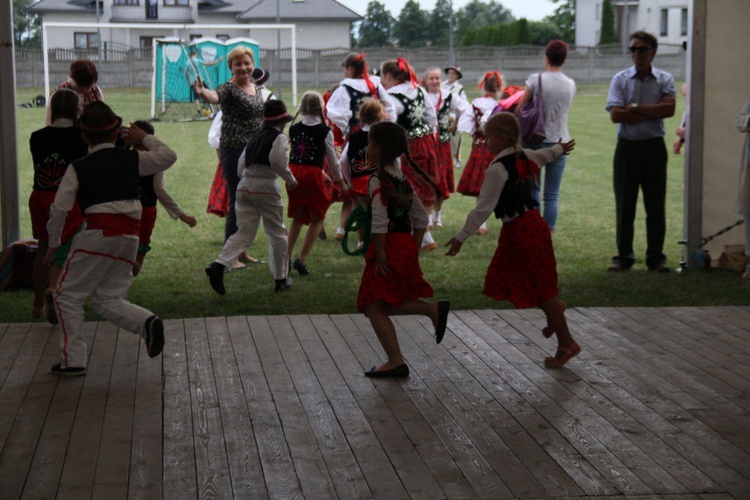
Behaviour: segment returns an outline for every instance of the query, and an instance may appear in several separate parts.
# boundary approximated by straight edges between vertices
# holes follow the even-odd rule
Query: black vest
[[[155,192],[154,185],[154,175],[148,175],[140,178],[140,198],[142,206],[147,207],[151,207],[156,206],[158,198]]]
[[[383,196],[387,203],[388,229],[389,233],[405,232],[410,233],[412,232],[410,212],[412,201],[413,190],[407,179],[399,179],[387,172],[382,177],[377,172],[372,175],[378,178],[381,184],[380,196]],[[398,199],[390,199],[386,197],[385,192],[381,187],[386,185],[396,194]],[[370,219],[371,217],[371,205],[370,207]]]
[[[516,164],[517,161],[524,161],[534,163],[522,153],[515,153],[502,157],[499,161],[505,166],[508,173],[508,179],[504,186],[494,211],[496,218],[501,219],[501,218],[508,219],[522,214],[527,211],[538,207],[539,205],[534,199],[531,193],[533,178],[524,179],[519,174]]]
[[[305,125],[301,123],[297,123],[291,127],[289,135],[291,144],[290,159],[290,163],[316,166],[322,169],[326,158],[326,153],[325,140],[331,129],[323,124],[319,124],[312,126]]]
[[[349,137],[347,151],[347,155],[350,166],[352,178],[361,177],[370,175],[377,170],[377,164],[367,161],[368,132],[363,130],[359,130]]]
[[[343,85],[350,98],[350,107],[351,117],[344,132],[347,136],[353,128],[360,126],[361,122],[357,116],[364,99],[368,97],[379,99],[379,95],[376,89],[376,95],[373,95],[359,91],[347,85]]]
[[[80,207],[84,211],[92,206],[107,202],[127,200],[138,200],[140,180],[139,169],[139,159],[137,151],[125,151],[115,148],[107,148],[95,152],[83,158],[73,161],[71,165],[75,168],[79,183],[77,196]]]
[[[397,119],[397,123],[406,129],[409,138],[422,137],[432,133],[432,129],[425,117],[426,104],[422,90],[418,88],[416,98],[412,100],[401,94],[390,94],[395,98],[399,100],[404,107],[404,112],[399,115]]]
[[[276,127],[264,126],[248,143],[245,150],[245,166],[249,167],[253,164],[262,164],[270,167],[270,155],[274,142],[281,133]]]

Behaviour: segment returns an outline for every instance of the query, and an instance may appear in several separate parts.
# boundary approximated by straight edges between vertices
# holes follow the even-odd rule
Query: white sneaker
[[[461,168],[462,165],[460,160],[458,159],[456,159],[454,163],[454,167],[457,168]]]

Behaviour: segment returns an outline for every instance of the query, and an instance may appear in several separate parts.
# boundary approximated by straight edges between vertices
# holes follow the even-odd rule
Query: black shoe
[[[51,372],[58,375],[71,377],[80,376],[86,375],[87,367],[70,367],[62,368],[61,363],[57,363],[51,367]]]
[[[163,322],[155,314],[147,319],[144,327],[146,336],[145,337],[147,352],[150,358],[153,358],[157,356],[162,352],[165,340],[164,339],[164,333]]]
[[[210,284],[213,290],[220,295],[225,295],[225,289],[223,281],[224,278],[225,266],[217,262],[213,262],[205,268],[206,275],[208,276]]]
[[[667,273],[671,270],[663,263],[659,263],[657,264],[649,267],[649,271],[659,273]]]
[[[390,377],[394,378],[399,377],[409,377],[409,370],[407,364],[403,364],[395,368],[389,370],[377,371],[375,366],[369,371],[364,372],[366,377],[375,378],[383,378]]]
[[[443,300],[437,302],[438,314],[438,321],[435,333],[436,341],[437,344],[440,344],[443,339],[447,326],[448,315],[450,308],[450,304],[448,300]]]
[[[631,266],[626,265],[622,263],[616,263],[614,264],[608,268],[608,272],[622,272],[627,271],[629,270]]]
[[[281,292],[287,290],[292,287],[292,282],[291,278],[287,277],[287,278],[275,280],[275,292]]]
[[[292,266],[301,276],[305,276],[309,275],[309,271],[305,263],[303,263],[298,257],[294,262]]]
[[[325,241],[327,238],[327,236],[325,228],[323,227],[319,233],[318,236],[318,238]]]

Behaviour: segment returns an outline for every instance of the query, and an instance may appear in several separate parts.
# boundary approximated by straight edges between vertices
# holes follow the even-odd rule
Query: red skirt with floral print
[[[526,212],[512,221],[503,223],[497,247],[487,271],[484,285],[483,294],[497,300],[506,300],[512,302],[515,308],[527,308],[536,306],[558,295],[558,280],[555,257],[549,228],[537,208]]]
[[[358,311],[363,312],[365,306],[381,300],[390,305],[400,306],[405,299],[415,299],[433,297],[432,287],[424,278],[418,261],[419,249],[410,233],[387,233],[385,241],[385,249],[391,274],[386,277],[376,271],[375,244],[371,242],[365,256],[366,263],[361,282],[357,299],[357,305]]]

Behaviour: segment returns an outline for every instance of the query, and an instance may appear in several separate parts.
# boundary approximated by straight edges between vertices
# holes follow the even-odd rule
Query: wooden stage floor
[[[545,370],[541,360],[554,350],[554,341],[542,338],[543,315],[537,310],[484,310],[451,312],[445,342],[435,345],[429,321],[415,317],[398,317],[399,337],[412,373],[406,380],[370,380],[361,373],[380,361],[382,352],[366,318],[360,315],[260,316],[166,320],[167,343],[162,357],[150,360],[136,336],[104,322],[86,324],[91,354],[86,377],[59,378],[48,371],[58,359],[58,333],[46,324],[0,324],[0,498],[126,498],[427,499],[590,497],[750,498],[750,307],[712,307],[708,308],[569,308],[568,321],[584,351],[563,370]]]

